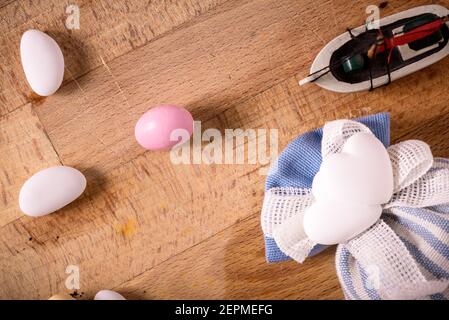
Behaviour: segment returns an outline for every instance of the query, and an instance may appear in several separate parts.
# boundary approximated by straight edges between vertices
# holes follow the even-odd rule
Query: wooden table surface
[[[449,58],[372,93],[334,94],[313,85],[298,87],[297,80],[307,75],[309,66],[320,49],[330,40],[350,27],[364,24],[366,6],[381,1],[363,0],[166,0],[125,2],[120,0],[78,1],[41,0],[36,1],[0,0],[0,299],[45,299],[58,292],[71,293],[82,299],[90,299],[99,289],[114,289],[129,298],[142,299],[174,298],[181,299],[339,299],[343,298],[335,273],[333,247],[301,265],[293,262],[270,265],[265,262],[263,240],[259,219],[264,190],[265,177],[257,172],[261,165],[172,165],[168,152],[146,152],[136,143],[133,133],[135,123],[141,114],[156,104],[169,103],[184,105],[205,128],[279,129],[279,150],[298,135],[334,119],[355,117],[385,111],[392,113],[392,142],[408,138],[423,139],[430,144],[435,155],[449,157],[449,105],[447,92],[449,85]],[[23,182],[38,170],[59,164],[77,167],[88,177],[88,188],[82,197],[57,213],[39,218],[25,217],[18,208],[18,193]],[[62,46],[66,64],[64,84],[55,95],[43,98],[34,95],[26,83],[19,59],[19,43],[22,33],[31,27],[47,32]],[[449,6],[449,1],[397,0],[385,2],[381,11],[382,17],[418,5],[437,3]],[[73,3],[79,5],[81,17],[80,30],[65,29],[66,6]],[[80,269],[80,289],[76,291],[65,289],[66,269],[71,264]]]

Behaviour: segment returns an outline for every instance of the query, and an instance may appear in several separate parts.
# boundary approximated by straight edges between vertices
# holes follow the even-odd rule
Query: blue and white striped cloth
[[[395,209],[395,214],[384,213],[382,219],[395,231],[417,263],[423,275],[429,280],[434,280],[449,279],[449,205],[425,208],[399,208]],[[339,270],[341,283],[346,297],[349,299],[380,299],[378,292],[370,287],[367,272],[359,263],[355,261],[348,250],[342,246],[337,249],[336,260],[336,265]],[[428,298],[435,300],[449,299],[449,290],[443,291],[445,292],[432,295]],[[436,161],[444,161],[449,164],[448,160],[439,159]],[[408,215],[401,215],[401,211],[405,211]]]

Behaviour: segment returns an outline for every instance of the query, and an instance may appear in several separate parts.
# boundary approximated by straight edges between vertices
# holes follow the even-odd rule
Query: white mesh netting
[[[433,206],[447,203],[449,194],[449,165],[440,163],[434,166],[426,172],[424,168],[428,166],[428,159],[425,165],[424,155],[422,154],[423,159],[420,165],[418,160],[414,169],[412,165],[407,169],[411,171],[407,175],[407,171],[400,161],[397,167],[393,169],[401,172],[400,180],[413,182],[411,184],[395,193],[389,203],[385,205],[385,208],[389,208],[403,206],[417,208]],[[403,163],[408,163],[404,159]]]
[[[353,135],[357,133],[363,132],[368,133],[372,133],[369,128],[362,124],[358,122],[350,120],[338,120],[326,123],[323,128],[323,136],[321,150],[322,154],[322,158],[325,159],[328,155],[337,153],[341,152],[341,150],[346,141]]]
[[[273,233],[273,237],[280,250],[293,259],[298,262],[302,263],[306,259],[310,252],[316,244],[316,243],[309,239],[306,235],[303,228],[303,215],[299,214],[291,217],[287,220],[281,225],[275,228]]]
[[[378,270],[378,277],[379,281],[374,289],[378,290],[382,299],[417,299],[422,298],[431,294],[443,291],[448,285],[449,281],[427,281],[421,272],[417,264],[403,243],[396,234],[383,220],[380,220],[368,230],[357,237],[348,242],[345,246],[351,254],[363,267]]]
[[[390,146],[388,149],[389,156],[392,164],[394,180],[394,191],[395,193],[407,187],[428,171],[432,167],[433,161],[433,157],[429,146],[424,142],[416,140],[409,140]]]
[[[272,237],[274,229],[290,218],[296,215],[302,215],[306,208],[310,206],[313,200],[313,197],[310,189],[298,188],[272,188],[265,193],[261,216],[262,221],[261,222],[263,231],[266,236]]]

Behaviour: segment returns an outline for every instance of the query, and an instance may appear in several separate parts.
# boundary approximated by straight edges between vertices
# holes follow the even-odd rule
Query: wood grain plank
[[[200,244],[174,257],[152,269],[113,289],[130,299],[267,299],[292,299],[296,300],[311,299],[342,299],[343,295],[335,271],[334,261],[335,248],[330,248],[316,257],[310,258],[303,265],[292,261],[276,264],[268,264],[265,260],[264,250],[262,244],[264,240],[260,230],[260,217],[257,215],[240,222],[221,232],[212,238],[206,240]]]
[[[0,0],[0,8],[5,6],[17,0]]]
[[[46,135],[40,122],[29,104],[20,109],[0,118],[0,214],[0,227],[5,225],[23,215],[18,208],[18,194],[21,186],[29,176],[39,170],[49,166],[61,164],[58,157]]]
[[[105,177],[102,185],[96,181],[90,184],[86,195],[60,212],[38,219],[19,218],[0,229],[0,251],[3,255],[0,261],[0,268],[8,271],[1,276],[0,297],[46,297],[54,290],[64,290],[65,268],[69,263],[80,266],[82,287],[90,295],[92,288],[117,285],[139,274],[174,255],[198,243],[248,215],[258,213],[258,201],[262,195],[262,180],[245,178],[248,167],[228,168],[220,171],[236,178],[227,180],[211,179],[219,168],[212,166],[180,166],[174,167],[164,158],[152,159],[142,156]],[[231,196],[237,194],[253,200],[236,205]],[[39,283],[36,293],[25,289],[34,285],[31,280]],[[234,180],[239,176],[244,176],[237,186]],[[32,246],[26,246],[29,237],[33,238]],[[32,274],[31,279],[21,278],[23,274]],[[20,254],[12,254],[15,248],[20,248]],[[192,183],[199,191],[193,192]],[[165,175],[155,174],[157,170]]]
[[[247,99],[294,75],[305,76],[311,62],[324,43],[319,33],[324,21],[315,19],[329,13],[339,12],[345,8],[344,2],[323,1],[316,7],[308,2],[262,0],[264,1],[230,1],[214,10],[203,20],[179,30],[102,66],[94,71],[63,88],[57,96],[48,98],[36,109],[63,161],[86,167],[93,167],[100,171],[108,170],[137,156],[144,151],[135,143],[133,135],[134,125],[140,115],[151,107],[163,103],[175,103],[187,106],[197,120],[206,121],[218,115],[231,106]],[[358,3],[357,10],[347,12],[346,16],[364,18],[364,11],[360,12]],[[406,2],[398,1],[397,6],[402,9],[416,5],[421,1]],[[335,32],[344,32],[346,20],[342,20]],[[332,99],[346,99],[340,95],[331,95]],[[360,1],[366,6],[370,1]],[[306,95],[310,88],[303,88]],[[78,132],[75,140],[72,132]],[[260,7],[266,8],[261,13]]]
[[[303,16],[293,19],[290,12],[300,10],[301,5],[294,1],[255,0],[227,3],[230,9],[211,15],[208,19],[177,31],[115,60],[92,72],[62,89],[59,95],[48,98],[36,109],[63,161],[86,167],[94,167],[101,171],[108,170],[141,154],[144,150],[136,144],[133,135],[134,125],[140,115],[154,105],[165,103],[176,103],[187,106],[196,119],[205,121],[214,117],[233,104],[248,98],[295,74],[299,68],[305,68],[313,58],[311,48],[320,46],[315,35],[301,27]],[[68,96],[78,96],[74,100],[67,99]],[[95,148],[88,148],[96,140]],[[307,41],[307,48],[303,45],[303,40]],[[72,135],[77,132],[76,140]]]
[[[174,1],[166,0],[146,1],[142,0],[134,1],[130,4],[117,0],[86,1],[82,0],[76,2],[80,10],[80,29],[69,30],[64,26],[68,15],[65,10],[74,1],[44,0],[39,1],[14,1],[6,4],[0,8],[0,29],[2,33],[0,37],[0,75],[0,115],[5,114],[28,102],[34,102],[34,96],[28,86],[20,64],[19,45],[21,36],[27,29],[34,28],[44,31],[51,35],[60,45],[65,57],[65,83],[69,82],[111,60],[137,48],[207,12],[226,0],[188,0]]]

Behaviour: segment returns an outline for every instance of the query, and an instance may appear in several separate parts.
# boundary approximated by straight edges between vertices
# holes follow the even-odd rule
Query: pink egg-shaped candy
[[[193,131],[193,119],[191,114],[185,109],[181,107],[173,105],[161,105],[151,109],[141,116],[135,127],[135,137],[139,144],[146,149],[153,150],[168,150],[179,142],[182,138],[178,138],[178,134],[174,135],[177,139],[172,139],[171,135],[174,130],[183,129],[190,137]]]

